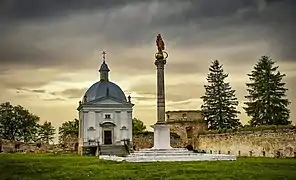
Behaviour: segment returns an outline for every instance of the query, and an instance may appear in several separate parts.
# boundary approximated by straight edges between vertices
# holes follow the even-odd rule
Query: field
[[[221,180],[228,179],[235,179],[242,180],[246,179],[273,180],[296,179],[296,159],[284,159],[262,158],[240,158],[236,161],[230,162],[223,161],[217,162],[181,162],[149,163],[122,163],[98,160],[97,157],[84,157],[76,155],[39,155],[17,154],[2,154],[0,157],[0,180],[11,179],[31,180],[62,179],[85,180],[97,179],[102,180],[106,179],[110,180],[129,179],[145,179],[149,180],[158,179],[189,179],[208,180],[217,179]]]

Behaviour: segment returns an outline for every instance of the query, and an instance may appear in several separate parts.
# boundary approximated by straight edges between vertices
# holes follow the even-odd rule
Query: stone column
[[[165,97],[164,76],[164,68],[166,63],[166,59],[163,54],[163,53],[158,52],[155,57],[156,57],[155,64],[157,68],[157,120],[156,124],[152,126],[154,129],[154,145],[152,149],[171,149],[170,142],[170,129],[165,120]]]
[[[163,56],[156,56],[155,64],[157,68],[157,123],[164,123],[165,121],[165,95],[164,78],[164,69],[166,62],[166,61]]]

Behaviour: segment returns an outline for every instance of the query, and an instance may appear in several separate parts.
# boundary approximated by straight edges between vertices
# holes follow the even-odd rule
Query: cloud
[[[31,89],[17,88],[16,91],[17,89],[18,93],[22,91],[30,92],[35,93],[46,93],[46,90],[40,89]]]
[[[65,99],[59,98],[51,98],[47,99],[42,99],[45,101],[65,101]]]
[[[101,10],[113,8],[121,5],[129,3],[134,2],[133,0],[128,0],[130,1],[124,0],[117,1],[111,0],[88,0],[84,1],[74,0],[49,1],[45,0],[34,0],[30,1],[30,3],[22,1],[12,0],[4,0],[0,2],[1,11],[0,12],[2,19],[13,20],[33,20],[45,18],[55,18],[67,15],[67,14],[75,12],[77,13],[87,11],[97,10]]]
[[[68,98],[81,98],[86,91],[88,89],[84,88],[78,89],[70,88],[72,89],[68,89],[61,91],[57,92],[53,92],[50,94],[57,96],[62,96]]]
[[[0,73],[0,83],[1,81],[0,87],[3,87],[9,89],[17,89],[28,90],[32,91],[32,89],[41,87],[42,86],[47,84],[51,81],[58,79],[58,77],[61,72],[58,70],[44,69],[40,69],[33,71],[24,67],[24,68],[21,69],[13,68],[3,71],[5,72]]]
[[[281,60],[294,60],[293,41],[295,26],[291,15],[295,14],[292,8],[294,1],[264,1],[265,3],[259,4],[255,1],[237,0],[216,1],[201,0],[197,1],[88,1],[84,2],[76,1],[63,1],[59,2],[37,1],[30,3],[22,3],[18,1],[2,1],[1,15],[5,19],[14,19],[14,22],[1,20],[4,29],[0,34],[2,40],[0,44],[0,64],[3,66],[8,64],[17,66],[26,64],[35,67],[53,66],[57,68],[69,69],[74,68],[90,68],[97,64],[100,59],[97,51],[107,48],[117,57],[112,59],[120,64],[123,60],[119,58],[124,51],[135,55],[130,61],[122,66],[127,68],[133,60],[139,58],[139,64],[145,63],[144,58],[149,58],[146,53],[142,55],[133,53],[130,47],[146,47],[142,45],[151,44],[150,55],[151,59],[155,51],[154,42],[155,35],[157,31],[163,32],[168,47],[172,49],[197,49],[201,47],[208,47],[214,51],[224,46],[230,47],[239,45],[250,44],[255,41],[266,41]],[[266,49],[264,53],[271,52]],[[124,62],[130,60],[125,58]]]
[[[175,103],[186,101],[193,99],[197,99],[201,97],[202,95],[204,90],[202,85],[195,84],[191,83],[179,83],[181,84],[167,85],[165,86],[166,92],[166,100]],[[146,99],[147,100],[152,100],[155,105],[156,95],[156,85],[152,83],[138,83],[133,85],[127,90],[131,92],[135,92],[141,96],[136,96],[135,99],[140,100]],[[186,92],[186,93],[183,92],[187,91]]]

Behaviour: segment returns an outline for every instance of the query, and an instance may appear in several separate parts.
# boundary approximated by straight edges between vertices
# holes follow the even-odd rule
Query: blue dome
[[[119,86],[112,82],[108,81],[99,81],[94,84],[87,90],[85,94],[87,102],[89,102],[100,98],[107,97],[111,97],[123,102],[127,102],[126,97],[124,93]],[[83,97],[83,101],[84,103],[84,99]]]

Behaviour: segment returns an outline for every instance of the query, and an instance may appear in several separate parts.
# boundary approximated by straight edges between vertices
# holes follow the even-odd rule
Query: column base
[[[152,149],[171,149],[172,147],[170,145],[170,126],[165,123],[157,123],[151,127],[155,128],[154,129],[154,147],[153,145]]]

